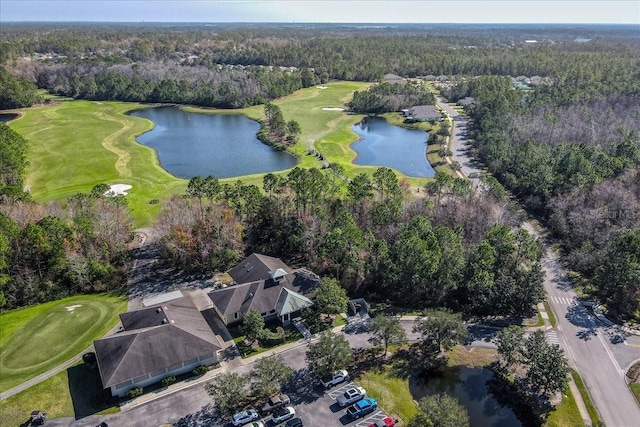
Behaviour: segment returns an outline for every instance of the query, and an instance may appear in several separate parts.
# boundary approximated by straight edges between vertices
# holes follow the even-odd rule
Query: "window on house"
[[[129,380],[122,383],[116,385],[116,389],[122,388],[132,384],[132,380]]]
[[[235,313],[234,314],[234,319],[238,319],[239,317],[239,313],[237,312]]]

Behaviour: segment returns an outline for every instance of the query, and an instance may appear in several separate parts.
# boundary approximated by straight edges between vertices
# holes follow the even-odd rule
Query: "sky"
[[[0,22],[21,21],[95,21],[118,22],[256,22],[385,23],[579,23],[640,24],[640,0],[448,0],[226,0],[101,0],[0,0]]]

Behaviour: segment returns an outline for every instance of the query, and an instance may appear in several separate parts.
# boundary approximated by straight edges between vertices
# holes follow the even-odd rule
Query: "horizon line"
[[[372,25],[406,25],[429,24],[449,24],[480,25],[484,24],[499,25],[623,25],[640,26],[640,23],[608,22],[574,22],[570,21],[564,22],[494,22],[490,21],[482,22],[444,21],[436,22],[378,22],[374,21],[368,22],[319,21],[303,21],[299,22],[293,21],[148,21],[144,20],[132,21],[108,20],[109,21],[86,20],[4,20],[0,19],[0,23],[117,23],[138,24],[142,23],[149,24],[249,24],[325,24]]]

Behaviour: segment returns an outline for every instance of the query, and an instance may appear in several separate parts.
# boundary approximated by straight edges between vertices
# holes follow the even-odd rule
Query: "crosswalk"
[[[548,299],[552,302],[556,304],[569,305],[573,305],[577,301],[575,297],[563,297],[549,296]]]
[[[556,331],[552,330],[548,330],[547,332],[546,330],[546,337],[549,344],[554,345],[560,345],[560,341]]]

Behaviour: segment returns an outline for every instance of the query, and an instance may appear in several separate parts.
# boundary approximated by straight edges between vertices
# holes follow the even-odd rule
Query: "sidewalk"
[[[574,397],[575,402],[585,426],[590,427],[592,426],[592,421],[580,392],[571,375],[568,382],[569,389]],[[538,308],[540,312],[544,322],[544,329],[549,330],[553,329],[549,319],[549,316],[543,303],[539,303]]]

